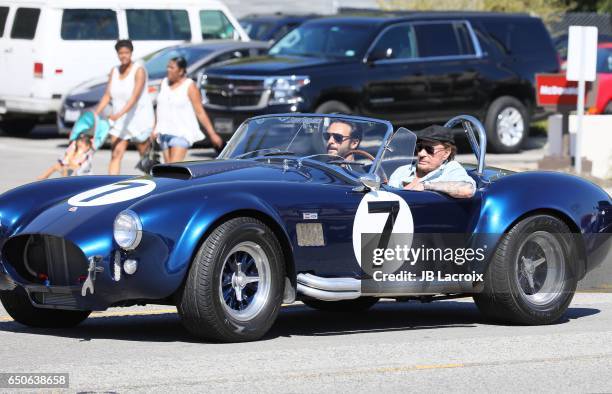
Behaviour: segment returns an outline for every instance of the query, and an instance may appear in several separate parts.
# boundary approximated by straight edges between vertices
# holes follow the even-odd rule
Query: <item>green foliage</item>
[[[549,22],[558,19],[561,14],[575,7],[577,3],[573,0],[377,0],[381,9],[390,11],[395,10],[465,10],[484,11],[507,12],[519,12],[532,14],[541,17],[544,21]],[[600,0],[604,2],[612,3],[612,0]]]

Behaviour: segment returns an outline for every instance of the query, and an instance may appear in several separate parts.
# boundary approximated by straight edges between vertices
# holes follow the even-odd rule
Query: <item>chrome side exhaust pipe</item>
[[[297,275],[297,288],[298,292],[309,297],[325,301],[335,301],[353,299],[361,297],[361,281],[353,278],[325,278],[306,273],[301,273]]]

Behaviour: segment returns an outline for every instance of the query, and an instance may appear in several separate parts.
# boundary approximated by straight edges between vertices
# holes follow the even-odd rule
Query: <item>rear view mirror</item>
[[[389,59],[393,57],[393,49],[391,48],[377,48],[372,51],[368,57],[367,61],[370,63],[380,60]]]

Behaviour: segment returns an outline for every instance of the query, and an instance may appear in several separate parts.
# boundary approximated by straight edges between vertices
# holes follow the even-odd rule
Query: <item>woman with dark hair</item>
[[[104,95],[96,108],[95,112],[98,116],[110,102],[112,106],[112,114],[108,117],[111,124],[111,131],[110,129],[112,153],[109,168],[109,174],[119,174],[122,159],[130,141],[135,143],[139,152],[143,155],[148,145],[148,140],[153,128],[155,121],[152,102],[148,92],[146,69],[140,64],[132,61],[133,46],[130,40],[118,40],[115,47],[121,65],[111,69],[106,90]]]
[[[201,95],[193,80],[186,76],[187,61],[182,57],[176,57],[169,60],[167,67],[167,77],[162,81],[159,94],[157,98],[157,122],[152,136],[158,140],[166,163],[181,161],[185,158],[187,151],[195,142],[204,138],[199,126],[201,125],[214,148],[218,153],[223,148],[224,142],[214,129],[212,124],[203,107]]]

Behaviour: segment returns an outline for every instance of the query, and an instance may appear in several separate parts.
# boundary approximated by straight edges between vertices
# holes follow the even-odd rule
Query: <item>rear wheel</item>
[[[557,218],[547,215],[536,215],[522,220],[504,235],[489,265],[485,275],[484,290],[474,297],[477,306],[484,315],[498,321],[530,325],[550,324],[559,320],[566,311],[573,297],[577,284],[577,276],[574,268],[577,252],[567,225]]]
[[[218,227],[205,239],[193,262],[179,302],[178,309],[183,323],[188,330],[195,335],[207,339],[228,342],[236,342],[260,339],[274,323],[280,309],[284,288],[284,262],[280,244],[271,230],[262,222],[253,218],[243,217],[229,220]]]
[[[489,107],[486,118],[485,124],[487,135],[487,141],[492,151],[500,153],[514,153],[519,151],[529,132],[529,117],[528,112],[524,104],[516,98],[509,96],[502,96],[494,100]]]
[[[372,307],[378,302],[378,298],[370,297],[361,297],[356,299],[351,300],[329,301],[325,301],[313,299],[307,299],[301,300],[304,304],[311,308],[323,311],[334,312],[357,312],[366,310]]]
[[[78,311],[38,308],[32,305],[26,292],[22,287],[18,287],[10,291],[0,291],[0,299],[5,309],[12,318],[17,322],[30,327],[49,328],[68,328],[78,325],[90,315],[91,311]]]

